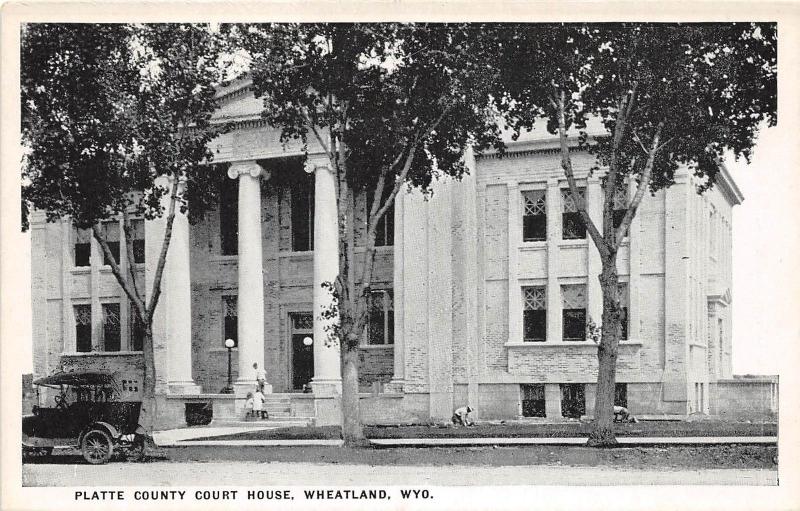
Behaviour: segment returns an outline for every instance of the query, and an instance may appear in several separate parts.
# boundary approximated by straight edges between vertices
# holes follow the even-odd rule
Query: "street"
[[[777,485],[777,470],[758,468],[712,469],[681,469],[659,468],[653,470],[541,465],[515,466],[422,466],[307,463],[236,461],[186,462],[155,461],[146,463],[131,463],[117,462],[102,466],[93,466],[80,463],[47,463],[23,464],[23,486],[80,486],[91,482],[92,486],[129,486],[134,480],[137,485],[235,486],[258,485],[393,485],[408,484],[444,486],[473,485],[489,486],[498,485],[699,485],[703,484],[726,485]]]

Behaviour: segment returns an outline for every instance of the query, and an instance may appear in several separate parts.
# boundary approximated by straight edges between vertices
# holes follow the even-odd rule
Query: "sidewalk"
[[[284,446],[340,446],[344,443],[339,439],[226,439],[216,440],[212,437],[223,437],[240,433],[281,429],[284,425],[268,424],[270,425],[192,427],[155,432],[153,436],[156,444],[160,447],[237,446],[261,446],[265,447]],[[550,445],[584,445],[588,437],[500,437],[454,438],[440,437],[438,438],[393,438],[371,439],[370,442],[377,447],[455,447],[495,445],[501,446]],[[696,436],[674,437],[657,436],[645,437],[627,437],[621,436],[617,438],[618,444],[639,446],[654,445],[707,445],[730,444],[777,444],[777,436]]]

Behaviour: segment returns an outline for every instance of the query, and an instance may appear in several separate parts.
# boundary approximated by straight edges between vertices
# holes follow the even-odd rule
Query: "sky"
[[[777,374],[782,346],[800,339],[800,324],[795,319],[798,309],[799,296],[792,276],[787,278],[787,266],[795,263],[800,246],[800,235],[794,215],[796,197],[800,196],[800,184],[790,158],[785,155],[786,146],[779,128],[769,128],[762,131],[750,165],[743,161],[737,162],[729,161],[728,167],[745,197],[744,204],[734,207],[733,230],[733,369],[736,374]],[[23,348],[21,360],[26,373],[32,369],[30,307],[15,307],[15,333],[29,342],[19,343]],[[20,282],[30,282],[30,239],[28,234],[16,233],[16,239],[6,246],[14,247]],[[18,304],[30,304],[30,286],[20,285],[16,296]]]
[[[727,165],[746,200],[733,209],[733,358],[734,373],[777,374],[782,353],[786,353],[785,347],[800,340],[800,324],[796,319],[800,303],[796,270],[800,248],[797,200],[800,189],[800,180],[793,162],[798,161],[788,153],[787,148],[794,148],[797,142],[784,140],[790,132],[776,127],[762,130],[750,166],[743,162],[731,162]]]

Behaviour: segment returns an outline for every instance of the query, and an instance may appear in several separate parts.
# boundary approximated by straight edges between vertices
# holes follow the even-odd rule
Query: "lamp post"
[[[232,350],[235,345],[235,340],[228,338],[230,339],[226,339],[224,344],[228,351],[228,357],[227,386],[220,391],[220,393],[225,394],[233,394],[231,364]]]

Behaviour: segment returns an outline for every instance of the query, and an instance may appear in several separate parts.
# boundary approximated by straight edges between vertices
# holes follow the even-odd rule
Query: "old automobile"
[[[145,431],[138,423],[141,407],[141,400],[125,400],[124,396],[130,397],[131,393],[120,387],[112,374],[99,371],[79,371],[67,372],[61,371],[33,382],[36,389],[38,403],[33,408],[33,414],[24,416],[22,422],[22,448],[24,457],[34,454],[50,454],[55,447],[77,447],[86,461],[92,464],[107,463],[116,452],[130,459],[142,459],[144,452]]]

